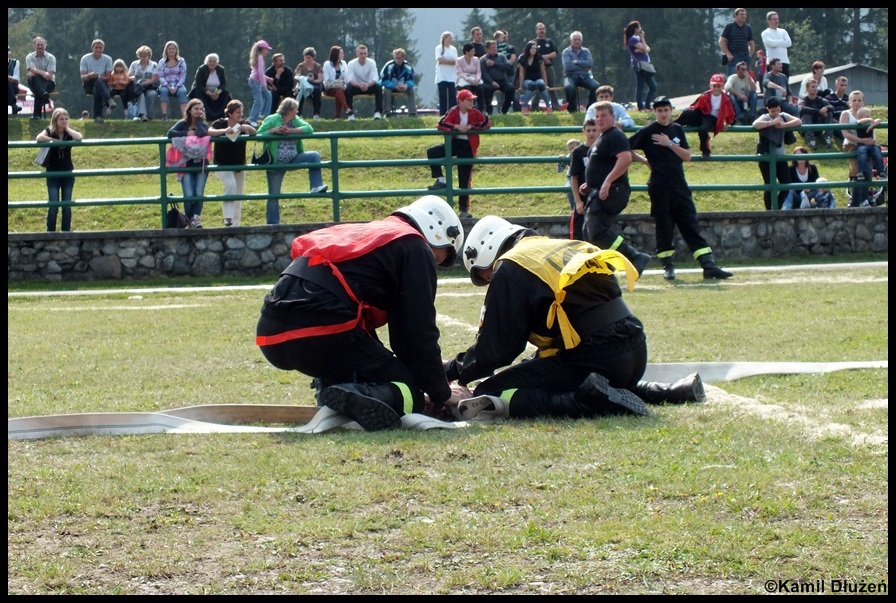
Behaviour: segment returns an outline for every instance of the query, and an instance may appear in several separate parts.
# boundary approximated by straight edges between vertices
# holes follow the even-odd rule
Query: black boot
[[[703,275],[704,279],[726,279],[732,277],[733,274],[722,269],[715,263],[713,258],[712,253],[706,253],[697,258],[703,269]]]
[[[373,431],[397,428],[401,426],[401,417],[403,413],[402,401],[396,398],[391,385],[385,384],[367,384],[346,383],[333,385],[323,390],[320,396],[321,402],[326,406],[353,419],[364,429],[368,431]]]
[[[651,256],[640,251],[628,243],[624,243],[616,250],[631,261],[638,273],[638,279],[642,275],[648,264],[650,262]]]
[[[587,407],[593,416],[625,414],[649,415],[650,411],[641,399],[630,391],[611,387],[606,377],[597,373],[591,373],[573,395],[575,402]]]
[[[664,267],[664,271],[663,278],[669,281],[675,280],[675,269],[671,257],[662,257],[662,263]]]
[[[695,372],[670,385],[665,383],[640,381],[632,390],[647,403],[654,404],[668,403],[677,404],[691,402],[704,402],[706,397],[701,377]]]

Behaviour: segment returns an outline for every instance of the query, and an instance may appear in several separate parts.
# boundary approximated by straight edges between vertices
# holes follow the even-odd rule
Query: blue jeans
[[[266,172],[269,196],[266,207],[266,224],[280,224],[279,199],[273,196],[281,194],[282,184],[286,173],[286,169],[268,169]],[[318,163],[322,160],[319,153],[315,151],[307,151],[296,155],[289,164],[308,163]],[[309,168],[309,178],[310,188],[313,189],[323,185],[321,170],[320,168]]]
[[[72,201],[72,196],[73,188],[75,181],[75,177],[50,177],[46,179],[48,194],[48,200],[51,204],[61,201]],[[46,223],[48,232],[55,232],[58,212],[59,208],[50,206],[48,210]],[[71,230],[71,207],[62,207],[62,216],[61,231],[66,232]]]
[[[873,174],[876,170],[879,176],[883,176],[885,172],[881,147],[877,144],[859,144],[856,148],[858,172],[863,175],[866,181],[873,181]]]
[[[564,88],[568,105],[568,112],[572,113],[579,110],[578,101],[578,88],[581,87],[587,89],[589,94],[587,108],[596,102],[596,91],[599,86],[599,82],[587,75],[577,75],[575,76],[567,76],[564,81]]]
[[[181,184],[184,197],[196,196],[200,197],[204,195],[204,190],[208,174],[209,173],[205,171],[193,173],[183,173],[181,180]],[[203,201],[188,201],[184,200],[184,212],[189,220],[194,216],[201,216],[203,205]]]
[[[550,97],[547,91],[547,86],[542,78],[534,81],[526,79],[523,83],[524,92],[521,101],[522,106],[528,105],[531,98],[536,90],[541,94],[541,98],[545,103],[545,107],[551,107]]]
[[[727,65],[727,71],[726,75],[729,76],[735,73],[737,63],[742,61],[746,63],[749,71],[751,65],[751,60],[749,54],[736,55],[736,53]]]
[[[635,76],[636,91],[635,96],[637,105],[639,110],[652,108],[650,107],[656,92],[656,88],[655,75],[650,73],[642,72],[638,71],[636,65],[631,66]],[[647,87],[646,99],[642,100],[645,84]]]
[[[248,83],[253,97],[253,102],[248,120],[253,123],[258,123],[271,114],[272,93],[264,84],[249,77]]]
[[[739,121],[746,120],[753,121],[756,116],[758,97],[757,93],[753,92],[748,93],[747,109],[745,110],[743,106],[743,102],[735,95],[729,93],[729,97],[734,107],[736,118]]]
[[[174,96],[179,105],[185,105],[188,101],[187,91],[184,86],[180,86],[175,90]],[[159,102],[163,103],[167,105],[170,100],[172,95],[169,89],[161,85],[158,91],[159,95]]]

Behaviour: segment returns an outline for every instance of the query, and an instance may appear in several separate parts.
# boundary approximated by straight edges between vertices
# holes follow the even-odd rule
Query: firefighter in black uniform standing
[[[642,128],[629,139],[633,160],[646,164],[650,169],[650,176],[647,184],[651,205],[651,213],[656,225],[657,255],[664,267],[664,279],[675,280],[673,257],[675,252],[674,231],[676,225],[696,260],[702,265],[704,279],[729,279],[733,274],[720,268],[714,261],[711,248],[700,232],[696,211],[691,192],[684,175],[683,162],[691,160],[691,154],[684,131],[679,124],[672,122],[672,103],[666,96],[654,98],[652,106],[657,120]],[[643,150],[645,157],[637,154],[634,150]]]
[[[535,236],[535,232],[495,216],[485,216],[471,229],[462,257],[475,285],[489,285],[475,345],[444,364],[448,379],[464,385],[484,378],[474,389],[475,398],[461,401],[453,410],[456,417],[470,420],[484,413],[492,417],[532,418],[542,416],[579,418],[616,414],[649,414],[645,403],[703,401],[705,395],[700,377],[695,373],[672,385],[641,382],[647,363],[647,347],[643,324],[625,305],[615,272],[625,268],[630,290],[638,276],[628,260],[617,251],[603,250],[589,243]],[[525,349],[527,340],[539,349],[534,357],[511,365]]]
[[[394,212],[388,219],[361,224],[339,224],[301,236],[292,241],[292,263],[284,270],[275,286],[265,297],[257,327],[256,342],[266,359],[278,369],[299,371],[321,381],[318,402],[352,418],[368,431],[400,427],[402,414],[422,411],[426,394],[434,405],[460,399],[444,376],[434,302],[437,288],[436,265],[452,266],[465,238],[458,216],[444,200],[430,194]],[[388,324],[390,351],[378,338],[375,329]]]

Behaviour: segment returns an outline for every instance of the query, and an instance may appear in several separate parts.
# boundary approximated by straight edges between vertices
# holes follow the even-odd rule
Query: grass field
[[[705,404],[655,407],[651,417],[521,421],[451,430],[376,432],[338,431],[315,435],[259,434],[159,435],[8,441],[8,594],[759,594],[777,589],[888,584],[888,370],[876,369],[805,375],[762,376],[709,385]],[[314,404],[308,377],[271,368],[254,346],[254,327],[267,282],[253,289],[130,291],[28,297],[20,286],[8,298],[8,417],[85,412],[157,411],[199,404]],[[865,265],[736,270],[735,279],[705,284],[697,274],[683,273],[673,285],[648,272],[625,300],[646,325],[652,362],[873,361],[888,359],[888,265]],[[462,351],[473,341],[484,290],[454,280],[440,285],[437,305],[444,357]]]
[[[483,165],[474,170],[474,187],[565,186],[565,174],[556,172],[556,157],[564,152],[567,139],[582,134],[574,130],[570,133],[494,135],[484,134],[479,157],[544,157],[545,163]],[[423,117],[375,121],[366,118],[352,122],[324,120],[314,123],[315,131],[397,129],[420,129],[421,136],[358,138],[340,143],[340,159],[354,161],[393,159],[426,159],[426,147],[443,141],[436,130],[437,117]],[[74,210],[73,225],[74,230],[108,230],[159,229],[160,209],[157,205],[80,206]],[[507,217],[541,215],[566,215],[569,210],[564,193],[472,195],[472,211],[475,216],[493,214]],[[371,191],[426,188],[432,181],[428,166],[350,168],[339,172],[342,190]],[[159,177],[154,175],[79,176],[74,189],[74,200],[153,197],[159,195]],[[82,148],[72,151],[76,170],[95,170],[159,166],[158,146],[150,145],[137,147],[119,146]],[[756,162],[704,162],[697,160],[685,166],[689,183],[754,185],[763,183]],[[86,138],[163,138],[171,123],[110,120],[103,124],[77,121],[74,125]],[[764,208],[760,191],[701,191],[694,194],[698,211],[750,211]],[[333,218],[332,202],[329,198],[280,201],[282,223],[303,223],[327,221]],[[381,218],[413,199],[385,197],[342,201],[341,220],[365,220]],[[495,115],[492,129],[540,126],[566,126],[580,129],[582,114]],[[714,155],[755,155],[757,134],[747,127],[721,134],[712,141]],[[45,229],[45,208],[8,210],[8,232],[38,232]],[[46,197],[45,183],[38,179],[8,179],[9,201],[43,201]],[[833,182],[847,180],[847,161],[840,159],[817,160],[821,175]],[[40,171],[31,162],[33,150],[12,148],[8,154],[8,171]],[[259,199],[244,203],[242,225],[265,224],[265,200]],[[9,120],[9,140],[33,140],[39,127],[27,120]],[[288,172],[282,191],[308,191],[307,171]],[[267,193],[265,177],[259,172],[247,174],[246,193],[262,195]],[[202,214],[205,225],[223,225],[220,202],[208,202]],[[647,192],[634,192],[627,213],[650,213]],[[629,169],[632,184],[645,185],[648,169],[639,164]],[[311,140],[305,147],[321,152],[324,161],[331,158],[328,140]],[[222,183],[211,174],[205,190],[208,195],[223,195]],[[181,195],[180,183],[170,174],[166,187],[176,196]],[[847,205],[844,189],[835,190],[838,206]],[[634,112],[637,125],[645,125],[650,114]],[[888,108],[874,108],[875,117],[887,120]],[[882,128],[877,136],[883,144],[888,141],[888,130]],[[687,136],[693,150],[699,146],[695,132]],[[330,172],[324,171],[325,182],[332,185]]]

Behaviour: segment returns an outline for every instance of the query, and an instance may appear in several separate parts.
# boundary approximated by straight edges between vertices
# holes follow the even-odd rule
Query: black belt
[[[593,334],[621,320],[633,315],[625,303],[622,297],[617,297],[600,305],[590,309],[570,320],[580,337],[584,339]]]

